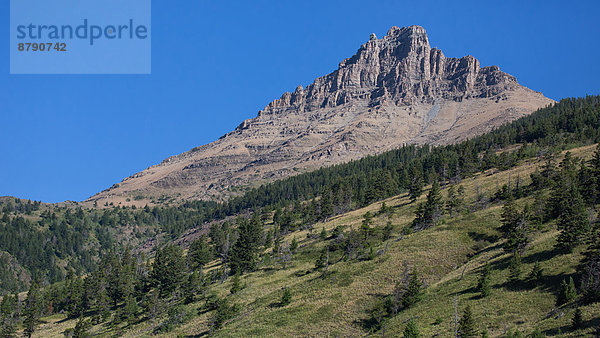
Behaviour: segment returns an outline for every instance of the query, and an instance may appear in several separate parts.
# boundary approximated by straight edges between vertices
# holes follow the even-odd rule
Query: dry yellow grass
[[[486,242],[482,248],[480,238],[490,238],[496,235],[502,206],[497,205],[445,221],[437,227],[408,235],[401,235],[401,229],[413,220],[415,207],[404,194],[384,201],[395,210],[390,220],[395,227],[392,239],[380,244],[376,249],[386,249],[385,253],[369,261],[348,261],[332,262],[326,275],[314,270],[314,258],[324,244],[321,240],[307,238],[308,231],[298,231],[287,236],[286,241],[296,238],[300,244],[300,249],[291,265],[285,269],[263,269],[243,276],[242,282],[248,286],[230,298],[242,306],[241,312],[216,334],[220,336],[270,336],[277,337],[310,336],[364,336],[370,309],[380,296],[390,294],[396,281],[410,268],[417,268],[428,286],[424,301],[388,320],[385,327],[388,335],[398,336],[409,319],[415,318],[424,336],[451,336],[453,331],[454,301],[458,302],[460,311],[468,303],[472,305],[479,328],[487,328],[491,336],[502,336],[507,329],[517,328],[526,333],[538,328],[549,334],[567,330],[573,310],[571,305],[556,309],[553,289],[545,287],[512,290],[503,285],[507,277],[506,265],[509,257],[497,242]],[[574,272],[581,251],[566,255],[559,255],[552,251],[557,231],[548,228],[536,235],[524,259],[524,274],[528,273],[536,260],[540,260],[546,276],[553,283]],[[523,184],[529,183],[529,174],[542,164],[538,161],[530,161],[508,171],[494,173],[486,172],[461,182],[465,188],[468,201],[473,201],[477,186],[489,196],[495,192],[497,187],[519,176]],[[331,219],[327,222],[316,224],[313,231],[317,233],[324,227],[328,232],[339,226],[358,228],[361,223],[363,214],[369,211],[374,214],[379,210],[382,201]],[[164,336],[201,335],[207,334],[212,313],[203,313]],[[481,267],[488,262],[493,268],[493,295],[481,300],[474,289]],[[60,336],[65,329],[76,325],[74,320],[61,321],[62,317],[45,318],[48,323],[41,326],[37,334],[41,337]],[[152,324],[143,322],[125,332],[125,337],[137,337],[151,334]],[[600,322],[600,304],[582,306],[585,319]],[[276,306],[284,287],[289,287],[293,295],[292,303],[284,307]],[[573,155],[586,158],[592,155],[595,146],[572,149]],[[211,290],[222,296],[229,294],[230,281],[212,286]],[[385,226],[388,216],[375,216],[374,228]],[[204,303],[198,302],[189,306],[195,310]]]

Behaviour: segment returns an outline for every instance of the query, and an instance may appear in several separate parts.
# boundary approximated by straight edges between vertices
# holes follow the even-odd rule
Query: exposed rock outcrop
[[[425,30],[417,25],[403,28],[393,27],[379,40],[373,33],[353,57],[341,61],[336,71],[317,79],[305,88],[299,86],[292,92],[287,92],[264,108],[255,118],[244,121],[233,131],[214,142],[166,160],[124,180],[118,186],[93,196],[89,201],[125,203],[125,198],[140,195],[150,197],[168,196],[180,199],[192,199],[225,198],[232,194],[231,187],[259,183],[325,165],[347,161],[371,154],[382,152],[409,143],[447,144],[457,142],[482,133],[554,102],[539,93],[521,86],[514,77],[501,71],[497,66],[481,67],[479,61],[472,56],[448,58],[438,48],[431,48]]]

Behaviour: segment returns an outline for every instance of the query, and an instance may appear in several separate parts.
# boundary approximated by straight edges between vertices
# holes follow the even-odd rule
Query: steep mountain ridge
[[[149,199],[157,200],[161,197],[180,199],[221,199],[232,194],[231,188],[283,177],[302,171],[351,160],[392,149],[407,143],[449,144],[470,138],[554,102],[541,94],[521,86],[514,77],[501,71],[497,66],[481,67],[478,60],[471,56],[460,58],[447,58],[438,48],[431,48],[425,30],[417,25],[403,28],[394,27],[380,40],[373,33],[368,42],[362,45],[355,55],[341,62],[337,70],[316,80],[305,88],[299,85],[293,93],[287,92],[259,112],[257,117],[244,121],[234,130],[216,141],[167,159],[88,199],[99,203],[147,204]]]

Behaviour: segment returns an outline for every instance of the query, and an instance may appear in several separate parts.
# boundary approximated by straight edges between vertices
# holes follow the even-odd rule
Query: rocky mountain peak
[[[429,43],[426,31],[423,27],[415,25],[401,28],[394,26],[389,30],[384,38],[385,39],[391,42],[396,42],[400,44],[416,47],[424,46],[429,47]]]
[[[93,197],[92,201],[125,201],[132,196],[177,196],[182,199],[207,198],[221,198],[234,194],[235,187],[292,175],[296,172],[353,159],[391,149],[406,143],[423,143],[442,144],[453,143],[484,132],[547,105],[553,101],[536,92],[519,85],[514,77],[501,71],[497,66],[482,67],[477,59],[470,55],[459,58],[446,57],[440,49],[430,47],[426,30],[419,26],[398,27],[394,26],[380,39],[373,33],[352,57],[343,60],[335,71],[316,79],[306,87],[300,86],[268,104],[256,117],[244,121],[233,131],[213,142],[164,161],[124,180],[118,185]]]
[[[481,68],[478,60],[471,55],[460,58],[447,58],[440,49],[430,47],[427,34],[424,28],[419,26],[410,26],[401,28],[393,26],[383,38],[379,39],[373,33],[366,43],[361,46],[355,55],[342,61],[337,70],[330,74],[317,79],[305,89],[298,87],[294,93],[285,92],[281,98],[270,103],[261,113],[269,114],[299,108],[307,110],[344,105],[353,100],[369,99],[370,106],[376,107],[386,102],[401,104],[430,103],[442,98],[458,101],[471,97],[490,97],[496,95],[503,90],[518,85],[515,78],[503,72],[496,66]]]

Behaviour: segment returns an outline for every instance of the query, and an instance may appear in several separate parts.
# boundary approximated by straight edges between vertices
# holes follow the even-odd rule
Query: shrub
[[[286,306],[290,304],[292,300],[292,294],[289,288],[285,287],[283,290],[283,293],[280,300],[280,306]]]

